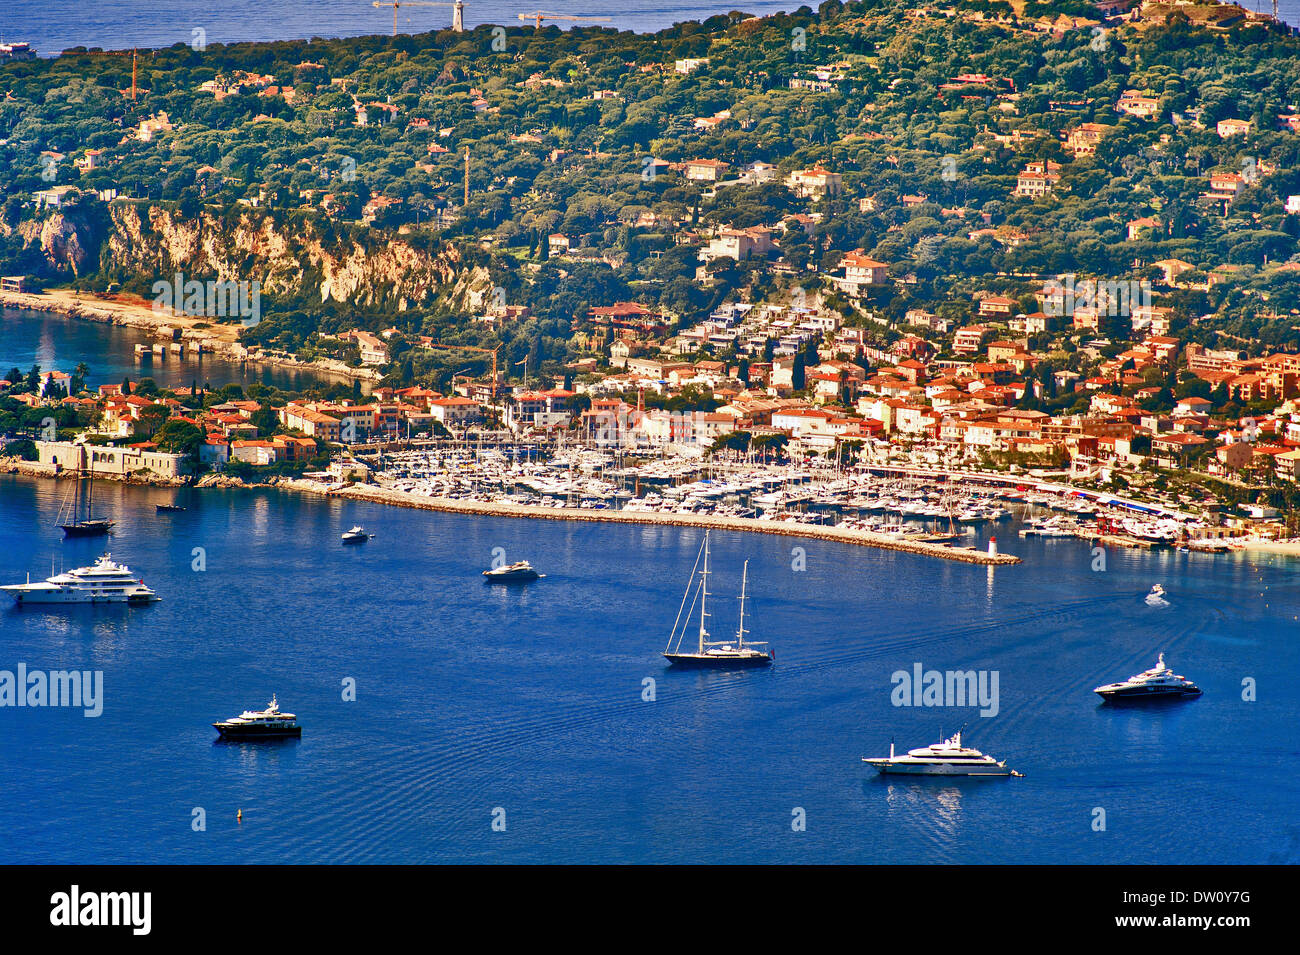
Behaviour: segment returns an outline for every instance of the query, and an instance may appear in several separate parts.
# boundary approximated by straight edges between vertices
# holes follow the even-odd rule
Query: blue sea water
[[[347,380],[340,377],[285,367],[223,360],[210,355],[178,357],[171,355],[138,360],[134,356],[134,344],[155,342],[144,331],[22,309],[0,308],[0,377],[15,367],[25,374],[36,364],[45,372],[58,371],[71,375],[79,362],[85,361],[89,367],[88,384],[95,385],[151,377],[162,387],[189,387],[194,383],[219,387],[233,382],[243,384],[260,383],[293,390]]]
[[[713,633],[733,630],[741,562],[750,559],[747,623],[778,652],[773,669],[732,674],[669,672],[660,656],[701,541],[696,529],[476,518],[254,490],[177,491],[99,483],[96,508],[121,522],[108,546],[165,598],[149,608],[0,609],[0,669],[102,669],[106,688],[102,717],[67,709],[0,708],[0,863],[483,862],[1246,863],[1300,861],[1300,798],[1296,791],[1300,590],[1294,560],[1112,550],[1101,573],[1083,541],[1021,540],[1004,524],[998,535],[1025,563],[995,569],[813,541],[735,533],[713,534]],[[0,581],[91,562],[103,542],[62,542],[54,522],[67,483],[0,476]],[[859,758],[932,742],[969,719],[966,740],[1026,774],[1019,779],[882,781]],[[999,672],[999,712],[893,706],[891,674],[920,663],[927,669],[987,669]],[[1200,700],[1152,710],[1102,707],[1090,688],[1150,667],[1159,651],[1206,690]],[[255,745],[217,744],[210,723],[267,701],[272,693],[305,724],[301,741]],[[523,587],[491,587],[479,576],[497,548],[538,565],[547,578]],[[359,522],[378,536],[363,547],[342,547],[338,533]],[[1142,597],[1155,581],[1169,590],[1169,608],[1147,607]],[[153,504],[175,499],[189,510],[159,515]],[[1242,701],[1242,679],[1257,680],[1258,701]],[[806,571],[795,570],[794,546],[806,548]],[[191,828],[196,806],[206,813],[206,831]],[[346,679],[356,680],[356,702],[342,700]],[[1105,810],[1106,831],[1093,831],[1096,808]],[[505,831],[493,831],[494,810],[504,810]],[[802,808],[807,831],[791,829]]]
[[[91,5],[82,0],[13,0],[0,13],[0,33],[6,39],[21,39],[32,43],[44,55],[79,45],[109,48],[158,48],[192,41],[194,29],[204,29],[207,43],[221,43],[392,34],[393,12],[390,8],[375,9],[369,0],[282,0],[273,4],[255,0],[101,0]],[[624,0],[616,5],[565,6],[554,12],[610,18],[610,22],[597,25],[641,32],[659,30],[685,20],[700,20],[738,8],[734,5],[687,2],[658,3],[647,0]],[[465,8],[465,26],[470,29],[486,23],[520,27],[518,14],[539,8],[498,0],[469,0]],[[451,7],[398,9],[398,32],[419,33],[450,28]],[[757,0],[741,7],[754,15],[795,10],[802,4],[785,0]],[[566,29],[570,24],[558,20],[555,24]]]
[[[393,21],[391,8],[375,9],[368,0],[218,0],[100,0],[92,4],[79,0],[9,0],[0,11],[0,39],[29,41],[44,55],[79,45],[114,49],[166,47],[176,43],[191,43],[196,29],[202,29],[208,43],[301,39],[391,33]],[[556,12],[607,17],[613,22],[599,25],[641,32],[656,31],[685,20],[699,20],[738,9],[757,16],[795,10],[804,4],[790,0],[756,0],[742,4],[698,2],[652,2],[648,0],[627,0],[613,5],[569,5]],[[500,0],[469,0],[464,13],[467,28],[486,23],[519,26],[518,14],[527,8]],[[449,27],[451,18],[449,7],[411,8],[398,10],[398,30],[412,34]],[[1300,26],[1300,0],[1281,0],[1278,11],[1285,22]],[[1241,0],[1246,9],[1268,11],[1272,6],[1264,0]]]

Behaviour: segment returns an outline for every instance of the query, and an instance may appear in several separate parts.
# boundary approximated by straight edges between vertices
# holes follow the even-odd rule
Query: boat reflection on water
[[[895,825],[904,824],[914,831],[924,833],[926,842],[939,853],[940,861],[956,851],[964,817],[966,790],[979,785],[978,781],[957,777],[938,786],[930,783],[904,781],[898,777],[876,775],[864,780],[864,786],[881,786],[885,788],[884,803]]]

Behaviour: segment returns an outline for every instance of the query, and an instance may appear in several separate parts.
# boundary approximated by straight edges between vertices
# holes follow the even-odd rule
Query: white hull
[[[93,566],[82,568],[52,576],[43,582],[31,582],[1,586],[0,590],[13,596],[19,605],[34,604],[53,605],[76,604],[103,604],[120,603],[139,604],[155,602],[160,598],[133,575],[125,565],[115,564],[106,553]]]
[[[153,595],[104,594],[95,595],[74,591],[37,591],[7,587],[2,588],[22,604],[97,604],[120,603],[141,603],[154,602],[161,599]]]
[[[883,774],[956,777],[961,776],[1000,777],[1019,775],[1006,767],[1005,761],[999,761],[974,749],[962,746],[962,733],[958,732],[942,742],[911,750],[905,755],[896,755],[891,741],[889,757],[864,757],[863,761]]]
[[[1011,770],[993,764],[985,765],[975,765],[956,763],[922,764],[916,763],[896,763],[890,764],[886,761],[864,760],[884,774],[939,776],[1011,776]]]

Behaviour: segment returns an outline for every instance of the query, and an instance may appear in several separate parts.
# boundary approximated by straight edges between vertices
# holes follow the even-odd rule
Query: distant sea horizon
[[[53,56],[65,49],[81,46],[110,49],[159,48],[190,42],[200,28],[208,44],[350,37],[392,33],[392,9],[375,9],[369,0],[286,0],[270,5],[254,0],[101,0],[93,5],[81,0],[19,0],[0,13],[0,42],[30,42],[41,56]],[[649,0],[626,0],[613,9],[597,5],[563,6],[563,13],[608,17],[611,22],[598,25],[639,32],[654,32],[684,21],[699,21],[738,9],[757,16],[793,11],[804,5],[794,0],[758,0],[742,3],[679,2],[666,4]],[[486,23],[519,26],[520,5],[499,0],[470,0],[465,7],[466,27],[471,29]],[[423,33],[449,27],[451,12],[448,7],[398,9],[398,30],[404,33]],[[1279,0],[1279,15],[1285,22],[1300,26],[1300,0]],[[1270,0],[1245,0],[1240,5],[1249,10],[1269,11]],[[572,24],[559,20],[556,25],[567,27]]]

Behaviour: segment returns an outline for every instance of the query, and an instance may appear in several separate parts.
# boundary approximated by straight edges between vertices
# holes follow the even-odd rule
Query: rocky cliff
[[[324,235],[316,224],[306,219],[284,224],[265,211],[249,209],[222,216],[205,212],[189,219],[170,207],[116,201],[108,206],[75,207],[24,221],[17,228],[27,246],[37,245],[50,270],[65,276],[82,276],[99,270],[107,280],[133,277],[170,282],[178,271],[187,279],[260,282],[262,294],[291,296],[305,301],[346,303],[360,309],[444,305],[455,310],[467,310],[493,286],[486,268],[466,266],[458,249],[450,244],[433,245],[428,251],[404,237],[378,232],[356,236],[341,228]]]

